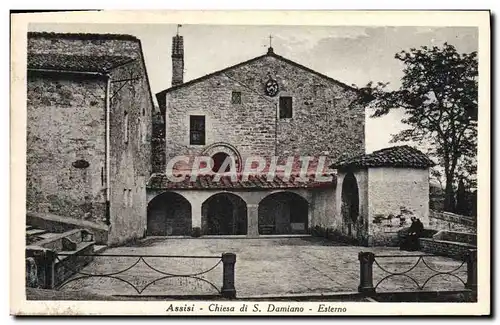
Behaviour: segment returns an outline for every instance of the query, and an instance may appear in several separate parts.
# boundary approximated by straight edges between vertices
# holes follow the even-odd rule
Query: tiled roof
[[[436,165],[433,161],[429,159],[427,155],[416,149],[407,145],[398,146],[382,149],[369,154],[361,155],[338,161],[331,165],[330,168],[353,167],[397,167],[420,168],[426,168]]]
[[[274,53],[274,52],[271,48],[266,54],[259,56],[253,58],[239,63],[214,72],[208,74],[181,84],[166,89],[156,94],[156,96],[163,96],[164,94],[184,87],[207,79],[213,76],[221,74],[238,67],[257,61],[265,57],[270,56],[294,66],[307,71],[332,82],[337,84],[346,89],[352,90],[357,92],[358,90],[352,86],[350,86],[337,80],[325,75],[284,57]]]
[[[67,39],[92,40],[120,40],[135,41],[139,41],[137,37],[131,35],[125,34],[109,34],[89,33],[66,33],[44,32],[28,32],[28,38],[44,38]]]
[[[289,180],[276,175],[273,179],[268,179],[266,174],[256,175],[250,175],[245,181],[240,173],[233,182],[230,176],[222,176],[217,181],[214,174],[200,175],[192,181],[189,174],[184,174],[182,180],[178,182],[171,181],[165,174],[154,174],[149,180],[147,186],[151,189],[196,189],[200,190],[221,189],[269,189],[292,188],[322,188],[334,186],[336,178],[334,174],[331,182],[324,182],[316,181],[315,176],[310,174],[305,181],[300,179],[297,175],[290,175]]]
[[[28,69],[60,70],[84,72],[94,72],[105,73],[121,65],[125,64],[134,60],[133,58],[125,56],[97,56],[57,54],[40,54],[28,53]]]

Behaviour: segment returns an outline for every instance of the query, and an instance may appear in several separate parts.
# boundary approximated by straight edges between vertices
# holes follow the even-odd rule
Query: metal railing
[[[408,255],[376,255],[370,252],[360,252],[358,256],[360,263],[360,283],[358,287],[359,292],[367,294],[375,294],[382,283],[387,282],[392,278],[397,277],[403,277],[410,280],[418,291],[422,291],[426,289],[429,282],[436,277],[445,276],[454,278],[463,284],[463,290],[477,291],[477,251],[471,249],[466,255],[457,267],[450,270],[440,270],[431,265],[425,258],[438,256],[430,254]],[[379,263],[379,259],[389,258],[398,260],[412,258],[417,258],[414,264],[402,271],[391,271]],[[424,267],[426,271],[430,271],[430,275],[420,282],[409,273],[420,266]],[[373,277],[374,265],[384,274],[381,279],[377,281],[375,285]],[[465,281],[457,274],[464,271],[464,266],[466,266],[467,277]],[[446,292],[446,290],[438,290],[441,292]]]
[[[176,279],[196,281],[206,284],[222,297],[232,299],[236,298],[235,280],[235,271],[236,255],[232,253],[224,253],[218,256],[193,256],[171,255],[157,255],[109,254],[100,254],[70,253],[56,252],[48,250],[44,250],[30,258],[31,264],[35,263],[39,274],[34,276],[38,279],[37,288],[61,290],[72,283],[93,278],[101,278],[119,281],[134,290],[137,295],[141,295],[149,288],[155,285],[161,286],[160,281],[171,279]],[[215,260],[214,264],[201,270],[186,272],[168,272],[153,263],[153,259],[160,261],[162,265],[172,265],[172,259],[193,260]],[[95,273],[84,265],[94,262],[94,258],[115,259],[115,261],[109,260],[109,263],[123,264],[123,259],[133,259],[126,266],[116,270]],[[222,287],[212,281],[203,276],[216,269],[222,263]],[[141,267],[136,273],[139,281],[132,281],[126,277],[126,272]],[[183,289],[184,295],[188,295],[189,290]],[[192,269],[193,261],[187,266]],[[168,286],[162,286],[160,290],[168,288]],[[170,296],[162,293],[161,296]],[[122,262],[116,263],[117,259]]]

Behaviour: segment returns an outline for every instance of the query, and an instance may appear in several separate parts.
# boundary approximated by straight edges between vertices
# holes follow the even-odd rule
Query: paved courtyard
[[[370,251],[378,255],[414,255],[420,252],[404,252],[396,248],[348,246],[334,243],[320,238],[306,237],[307,238],[223,239],[181,239],[151,238],[133,246],[113,248],[107,250],[102,254],[161,255],[192,255],[219,256],[226,251],[237,255],[235,284],[238,297],[274,296],[296,294],[326,294],[336,292],[356,292],[359,282],[359,269],[358,252],[363,251]],[[193,259],[149,257],[139,261],[134,257],[98,257],[83,270],[90,274],[108,274],[108,277],[96,277],[72,282],[63,287],[63,290],[85,290],[96,294],[113,295],[138,294],[126,281],[133,284],[140,290],[148,284],[152,282],[142,293],[143,295],[168,294],[212,294],[216,293],[210,282],[220,289],[222,282],[222,267],[221,263],[209,272],[195,276],[199,279],[191,278],[168,277],[169,274],[191,274],[200,273],[211,268],[218,263],[219,259]],[[400,272],[411,268],[419,258],[413,257],[389,257],[376,259],[381,266],[391,272]],[[398,291],[415,289],[415,283],[409,278],[402,275],[388,279],[380,284],[377,291]],[[432,278],[425,286],[425,290],[442,290],[463,289],[463,284],[457,279],[446,275]],[[460,266],[460,262],[444,257],[425,257],[426,264],[437,271],[450,271]],[[421,262],[407,274],[412,277],[421,285],[435,272],[431,270]],[[374,285],[387,274],[374,264]],[[466,265],[463,265],[456,274],[464,281],[466,280]],[[113,274],[132,266],[129,270],[119,274]],[[159,273],[152,268],[164,273]]]

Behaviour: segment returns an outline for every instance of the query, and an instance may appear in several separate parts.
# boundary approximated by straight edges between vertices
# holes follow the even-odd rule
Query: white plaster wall
[[[399,214],[401,205],[412,211],[420,218],[428,219],[429,211],[429,173],[428,169],[397,168],[370,168],[368,171],[368,194],[370,199],[368,208],[371,219],[375,214]]]
[[[334,228],[336,224],[337,220],[335,216],[336,212],[336,192],[335,188],[327,188],[323,189],[316,189],[311,191],[312,194],[309,212],[310,216],[310,222],[309,224],[312,229],[316,226],[319,226],[323,228]]]
[[[375,216],[380,216],[385,218],[389,215],[397,216],[401,214],[401,206],[412,212],[413,215],[419,218],[426,228],[429,224],[429,169],[400,168],[370,168],[368,171],[368,198],[369,232],[374,245],[393,244],[399,230],[403,228],[408,227],[411,223],[408,216],[405,224],[401,226],[398,218],[393,218],[392,221],[384,218],[381,223],[374,223]]]

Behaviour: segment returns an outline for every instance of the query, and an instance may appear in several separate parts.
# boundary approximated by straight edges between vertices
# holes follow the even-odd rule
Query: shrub
[[[201,236],[201,231],[200,227],[193,227],[192,230],[192,232],[191,236],[197,238]]]

